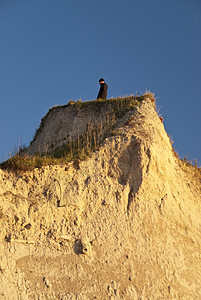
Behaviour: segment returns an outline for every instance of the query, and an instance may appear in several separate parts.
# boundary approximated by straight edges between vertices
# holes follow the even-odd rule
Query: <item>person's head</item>
[[[104,79],[102,77],[101,79],[100,77],[99,82],[100,85],[104,83]]]

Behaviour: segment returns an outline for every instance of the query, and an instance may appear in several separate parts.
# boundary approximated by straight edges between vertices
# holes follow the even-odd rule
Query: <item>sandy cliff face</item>
[[[150,100],[146,99],[136,110],[127,113],[118,125],[117,135],[107,139],[99,150],[85,161],[70,163],[64,166],[55,166],[39,169],[17,176],[7,171],[0,171],[0,299],[153,299],[201,299],[201,258],[200,247],[201,243],[200,224],[201,203],[200,176],[194,168],[185,166],[174,155],[170,142],[163,125],[157,115]]]
[[[94,101],[90,101],[88,106],[82,105],[71,105],[57,106],[50,109],[46,116],[42,120],[39,128],[36,134],[34,139],[31,144],[25,152],[29,155],[33,155],[36,153],[45,153],[52,149],[52,148],[62,146],[62,144],[68,142],[70,138],[72,141],[77,139],[78,135],[82,135],[88,126],[93,127],[106,123],[108,118],[111,118],[111,113],[114,108],[114,104],[108,101],[99,103],[98,101],[94,106]]]

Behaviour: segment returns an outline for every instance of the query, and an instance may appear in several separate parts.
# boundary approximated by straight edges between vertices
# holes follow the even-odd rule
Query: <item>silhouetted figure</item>
[[[106,100],[107,96],[107,92],[108,86],[105,82],[103,78],[100,78],[99,80],[100,88],[97,98],[98,99],[102,99]]]

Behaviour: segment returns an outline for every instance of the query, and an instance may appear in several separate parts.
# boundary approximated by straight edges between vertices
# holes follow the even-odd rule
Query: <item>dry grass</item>
[[[189,185],[192,184],[200,191],[201,194],[201,168],[198,167],[194,161],[194,166],[193,163],[190,161],[186,161],[186,159],[179,159],[179,165],[181,168],[185,173],[189,181]]]
[[[105,105],[111,105],[101,123],[100,125],[93,122],[87,125],[87,127],[81,135],[77,132],[77,137],[73,139],[70,136],[69,140],[59,147],[52,146],[50,150],[46,151],[46,153],[37,153],[32,157],[23,154],[24,148],[5,162],[1,164],[1,169],[8,169],[19,172],[31,170],[42,167],[46,165],[65,164],[70,161],[75,160],[83,160],[90,156],[92,152],[97,150],[101,145],[106,137],[114,135],[115,124],[116,120],[122,117],[128,111],[132,110],[147,98],[151,99],[155,104],[155,99],[153,93],[146,93],[145,95],[139,96],[130,96],[119,98],[114,98],[107,100],[98,100],[83,102],[80,99],[76,102],[70,101],[68,105],[74,105],[80,107],[86,107],[92,105],[96,106]],[[38,134],[42,131],[46,120],[51,111],[55,109],[61,109],[66,106],[57,106],[50,109],[46,115],[41,121],[40,127],[37,130],[32,142],[36,139]]]
[[[197,160],[195,159],[192,161],[188,160],[187,157],[181,158],[180,157],[176,150],[172,147],[172,150],[175,157],[177,161],[179,166],[185,173],[189,181],[189,185],[193,183],[200,191],[201,193],[201,169],[199,166],[198,168]],[[170,139],[171,143],[173,143],[172,139]]]

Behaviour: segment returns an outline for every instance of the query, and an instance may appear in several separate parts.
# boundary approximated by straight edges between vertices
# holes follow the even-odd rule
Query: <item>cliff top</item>
[[[70,101],[67,105],[55,106],[49,110],[47,114],[43,117],[31,143],[29,147],[22,150],[0,166],[3,168],[8,168],[18,170],[30,170],[36,167],[40,167],[49,164],[54,164],[65,163],[75,159],[85,159],[102,144],[105,138],[114,135],[118,127],[122,125],[122,120],[128,119],[129,117],[142,102],[148,100],[152,102],[155,108],[155,99],[153,93],[147,93],[141,96],[131,96],[120,98],[114,98],[107,100],[98,100],[81,102],[79,99],[77,102]]]
[[[164,127],[155,110],[153,99],[144,95],[142,99],[118,99],[112,102],[94,103],[81,107],[77,104],[52,109],[44,119],[34,141],[27,150],[34,153],[23,157],[19,155],[6,166],[11,167],[16,160],[20,163],[14,167],[28,171],[15,174],[8,169],[0,171],[0,295],[6,299],[95,299],[153,299],[201,299],[201,269],[200,256],[201,238],[200,233],[201,223],[200,219],[201,207],[201,177],[200,170],[181,161],[175,153]],[[47,147],[46,154],[40,153],[34,155],[35,150],[45,139]],[[71,159],[83,151],[87,156],[86,160]],[[50,134],[55,137],[55,146],[51,147],[52,139],[48,140]],[[32,162],[38,159],[41,166],[36,169]],[[68,122],[68,115],[72,122]],[[26,165],[27,160],[31,165]]]

